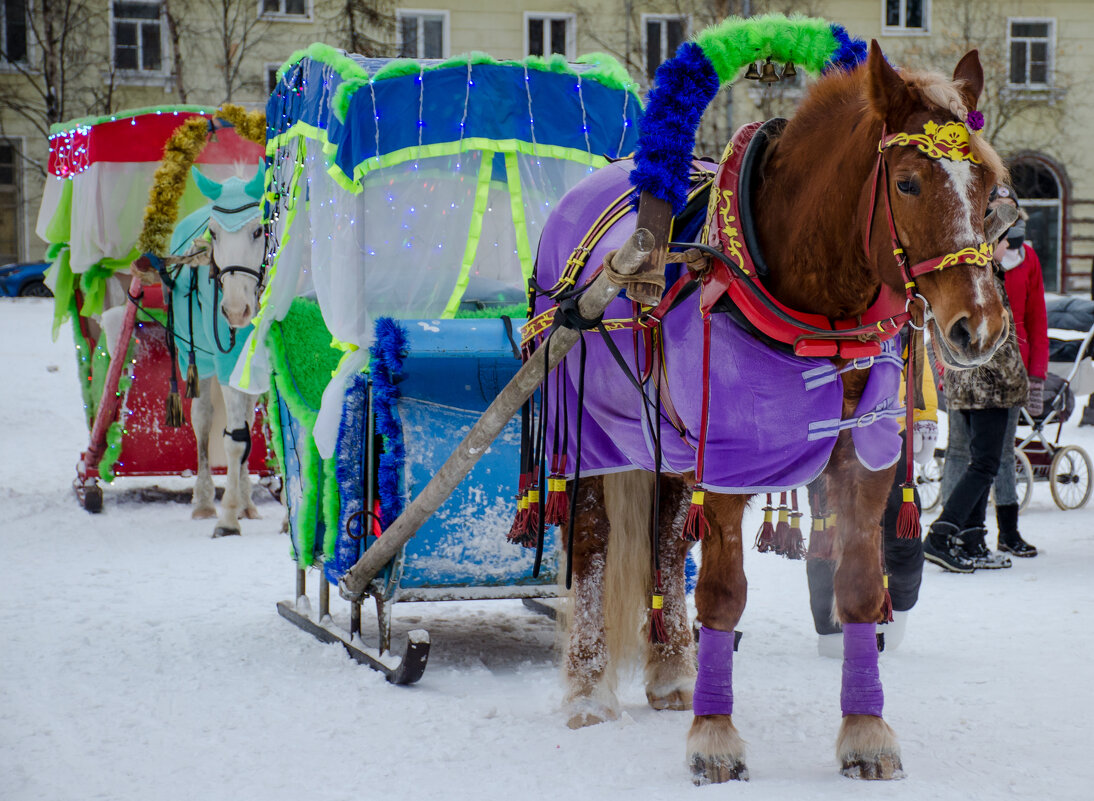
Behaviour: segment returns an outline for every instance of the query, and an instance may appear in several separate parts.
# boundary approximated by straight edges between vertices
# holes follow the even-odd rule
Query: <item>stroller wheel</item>
[[[1057,451],[1052,461],[1049,471],[1050,488],[1054,501],[1063,510],[1082,508],[1088,502],[1092,491],[1092,474],[1094,470],[1089,455],[1079,446],[1065,446]]]
[[[924,465],[915,463],[915,481],[920,500],[922,511],[928,511],[936,507],[939,502],[943,467],[944,449],[941,456],[936,449],[936,454],[932,460]]]
[[[1020,512],[1026,508],[1032,495],[1034,475],[1030,460],[1022,450],[1015,450],[1016,490]]]

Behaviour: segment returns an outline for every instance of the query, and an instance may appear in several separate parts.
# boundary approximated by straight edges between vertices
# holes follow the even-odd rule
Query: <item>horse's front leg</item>
[[[651,642],[646,650],[645,685],[648,702],[655,709],[687,710],[692,708],[692,695],[696,676],[694,639],[687,619],[685,565],[691,543],[682,539],[681,531],[690,501],[690,493],[685,482],[679,477],[664,475],[661,479],[658,549],[658,559],[662,580],[663,612],[665,641],[661,643]]]
[[[215,499],[215,491],[209,464],[209,446],[213,415],[212,378],[206,378],[199,381],[199,396],[191,401],[191,423],[196,440],[198,469],[192,502],[193,506],[192,519],[208,519],[216,516]]]
[[[747,584],[744,572],[741,523],[747,497],[707,494],[705,507],[710,530],[702,541],[702,559],[695,596],[698,618],[701,625],[698,649],[698,672],[693,699],[694,719],[687,738],[687,758],[694,782],[698,785],[749,779],[744,759],[744,743],[733,723],[732,665],[735,630],[745,607]]]
[[[247,475],[246,459],[250,449],[250,428],[249,419],[253,421],[253,397],[222,385],[226,416],[226,427],[223,440],[226,459],[226,486],[221,505],[221,513],[213,536],[217,537],[240,534],[239,516],[251,504],[249,482]]]
[[[841,698],[843,718],[837,742],[837,753],[843,775],[853,778],[874,779],[895,779],[903,776],[899,744],[892,729],[882,718],[883,692],[879,674],[876,627],[881,617],[884,601],[880,523],[893,476],[893,468],[874,472],[864,467],[857,458],[850,434],[843,431],[838,440],[827,469],[829,498],[837,517],[837,545],[838,557],[834,583],[837,616],[842,624],[844,649]]]

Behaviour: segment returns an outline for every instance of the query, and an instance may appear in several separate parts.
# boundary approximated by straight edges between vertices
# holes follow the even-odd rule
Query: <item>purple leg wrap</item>
[[[693,710],[695,715],[711,715],[718,714],[731,715],[733,711],[732,670],[734,635],[733,630],[726,632],[701,626],[698,649],[698,671],[693,698]]]
[[[883,701],[883,691],[878,668],[878,655],[875,623],[843,623],[844,658],[842,670],[841,708],[844,716],[856,714],[882,717]]]

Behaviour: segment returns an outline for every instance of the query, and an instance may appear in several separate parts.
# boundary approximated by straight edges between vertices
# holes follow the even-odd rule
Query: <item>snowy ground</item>
[[[404,604],[395,609],[395,629],[427,628],[433,643],[428,670],[419,685],[398,688],[348,659],[339,647],[321,645],[277,616],[275,602],[292,596],[293,570],[277,504],[261,499],[262,520],[243,522],[243,537],[213,541],[211,521],[192,521],[184,504],[139,501],[137,487],[184,487],[182,479],[121,480],[105,491],[105,513],[92,517],[77,506],[70,486],[78,454],[86,444],[70,336],[50,344],[48,302],[0,300],[0,523],[0,799],[46,801],[105,799],[441,799],[452,800],[761,798],[766,799],[1089,799],[1094,778],[1090,633],[1094,625],[1094,507],[1063,513],[1053,505],[1047,485],[1038,484],[1021,530],[1043,553],[1008,570],[953,576],[930,566],[902,648],[882,656],[887,718],[900,735],[908,779],[883,785],[841,779],[832,754],[839,720],[839,662],[817,656],[802,564],[749,552],[750,599],[735,667],[737,724],[749,743],[750,783],[693,789],[682,760],[690,713],[650,711],[636,679],[624,686],[622,721],[572,732],[564,726],[554,624],[511,601]],[[1063,439],[1094,452],[1094,433],[1071,422]]]

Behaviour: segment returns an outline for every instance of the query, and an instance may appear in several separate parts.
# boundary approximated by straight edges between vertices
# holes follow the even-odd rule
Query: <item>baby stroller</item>
[[[1086,324],[1085,336],[1080,340],[1050,337],[1050,355],[1049,372],[1042,391],[1043,413],[1035,417],[1022,408],[1018,425],[1030,427],[1030,432],[1026,436],[1017,438],[1016,447],[1019,463],[1023,457],[1028,461],[1027,475],[1023,477],[1023,465],[1019,465],[1019,482],[1025,478],[1027,493],[1033,481],[1048,481],[1054,502],[1063,510],[1082,508],[1088,502],[1094,485],[1091,458],[1083,448],[1075,445],[1059,445],[1063,423],[1069,419],[1075,408],[1075,397],[1090,394],[1094,389],[1094,362],[1092,358],[1092,343],[1094,339],[1094,302],[1075,298],[1063,298],[1046,303],[1050,329],[1076,329],[1075,323]],[[1057,426],[1055,438],[1050,440],[1046,431],[1053,425]],[[1020,482],[1019,495],[1021,500],[1023,488]]]
[[[1090,395],[1094,387],[1094,301],[1072,298],[1063,298],[1047,302],[1049,328],[1085,331],[1085,337],[1069,339],[1050,337],[1050,355],[1049,372],[1042,391],[1043,412],[1034,418],[1023,408],[1020,413],[1019,426],[1030,427],[1029,434],[1016,436],[1015,463],[1019,508],[1024,509],[1030,500],[1034,482],[1048,482],[1054,502],[1063,510],[1081,508],[1088,502],[1094,488],[1094,468],[1087,452],[1079,446],[1059,444],[1063,425],[1075,410],[1076,396]],[[939,503],[945,448],[937,448],[933,460],[924,465],[917,465],[915,478],[923,510],[928,511]],[[1050,438],[1049,430],[1053,425],[1057,427],[1054,438]],[[939,396],[940,410],[944,410],[944,398]]]

